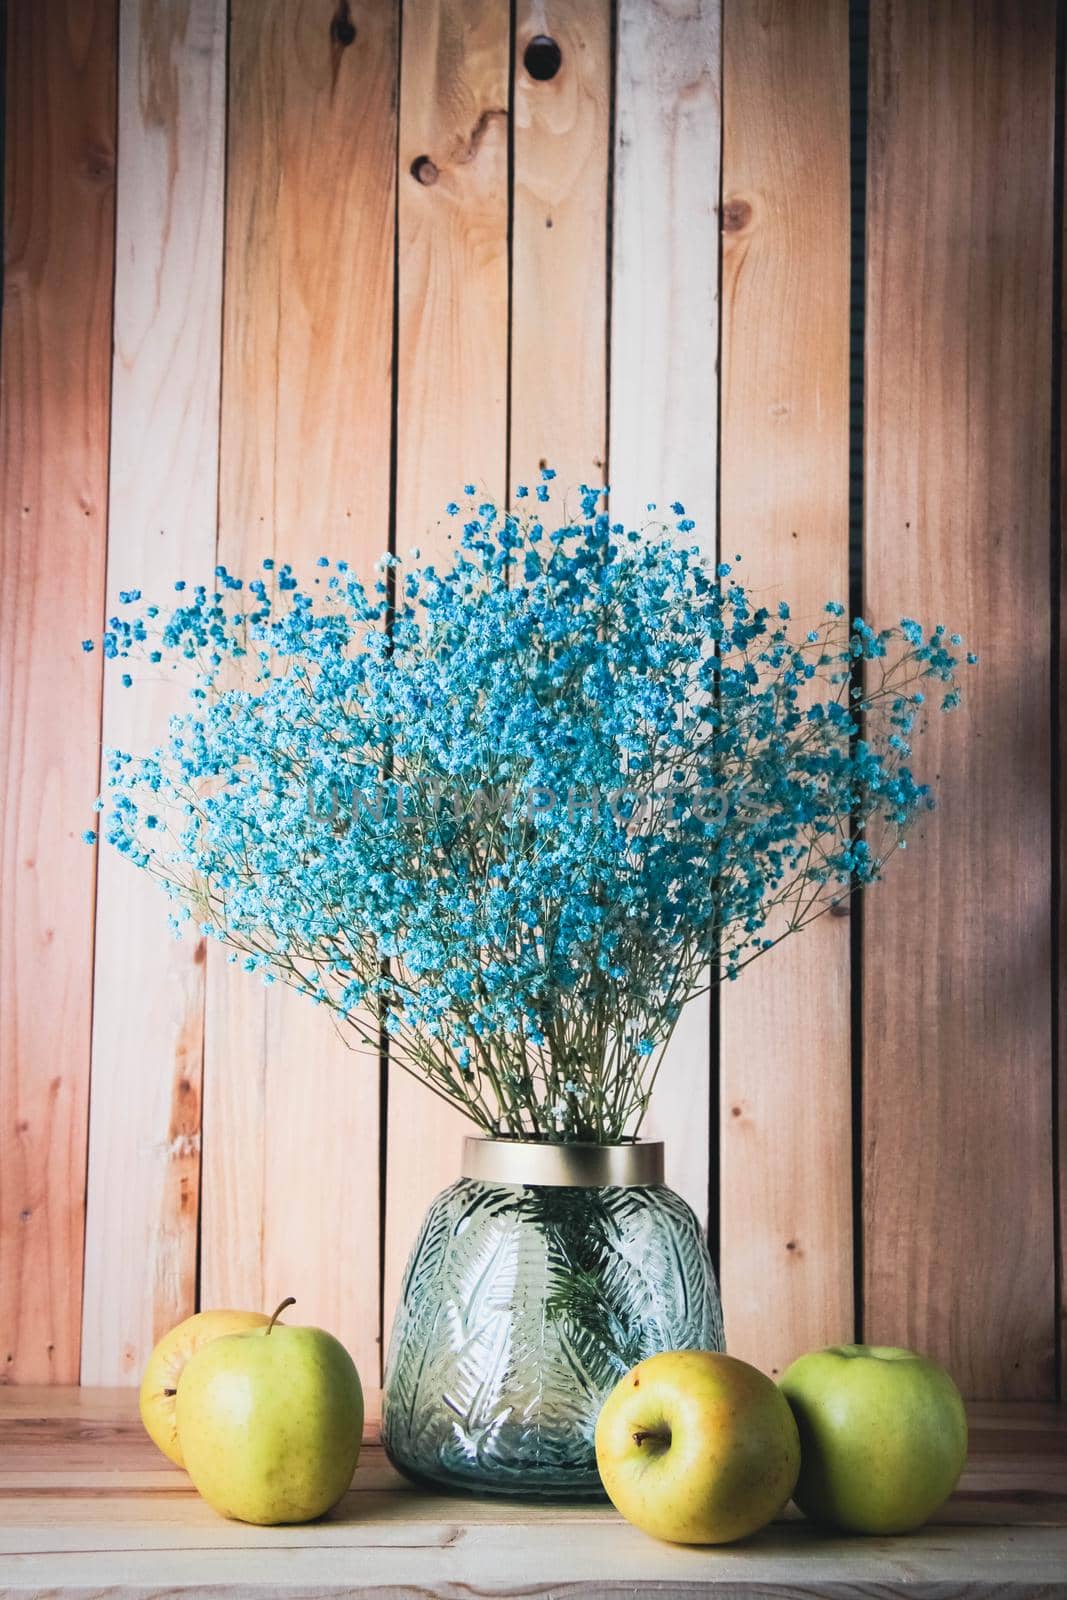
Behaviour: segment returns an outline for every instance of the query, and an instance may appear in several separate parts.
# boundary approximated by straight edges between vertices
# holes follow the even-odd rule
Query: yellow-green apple
[[[264,1327],[230,1335],[205,1345],[186,1365],[178,1384],[177,1419],[185,1465],[198,1491],[220,1514],[256,1524],[308,1521],[325,1513],[342,1497],[351,1483],[362,1440],[363,1398],[357,1370],[342,1343],[319,1328],[289,1326],[276,1322],[279,1312],[294,1301],[288,1299]]]
[[[794,1412],[800,1433],[802,1464],[794,1499],[809,1519],[838,1528],[859,1533],[886,1534],[910,1531],[922,1525],[951,1493],[963,1469],[967,1452],[967,1425],[962,1399],[950,1375],[934,1362],[903,1348],[844,1344],[800,1356],[784,1373],[780,1385]]]
[[[798,1433],[789,1408],[775,1384],[753,1366],[724,1354],[696,1350],[661,1353],[642,1361],[620,1381],[601,1408],[595,1435],[597,1463],[604,1486],[617,1511],[652,1536],[679,1543],[718,1544],[744,1538],[770,1521],[790,1499],[800,1463]]]
[[[187,1362],[196,1350],[213,1339],[257,1326],[265,1326],[269,1318],[260,1312],[228,1310],[212,1310],[198,1313],[186,1319],[161,1338],[152,1351],[143,1374],[139,1397],[140,1413],[144,1426],[155,1444],[178,1466],[184,1466],[176,1425],[176,1395],[179,1377]]]

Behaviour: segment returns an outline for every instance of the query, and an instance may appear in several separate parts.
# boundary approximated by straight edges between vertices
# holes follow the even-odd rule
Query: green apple
[[[698,1351],[660,1353],[641,1362],[618,1383],[600,1411],[595,1436],[597,1463],[605,1489],[619,1513],[648,1534],[677,1543],[718,1544],[744,1538],[770,1521],[790,1499],[801,1459],[797,1431],[789,1407],[774,1383],[755,1368],[726,1354]]]
[[[794,1499],[808,1518],[852,1532],[884,1534],[912,1531],[922,1525],[952,1492],[962,1472],[967,1452],[967,1427],[963,1401],[950,1375],[935,1363],[903,1348],[844,1344],[808,1354],[795,1361],[781,1378],[781,1387],[794,1411],[800,1433],[802,1465]]]
[[[178,1379],[194,1352],[213,1339],[267,1324],[269,1317],[259,1312],[224,1310],[212,1310],[198,1313],[186,1319],[161,1338],[148,1359],[140,1388],[139,1405],[142,1422],[153,1441],[178,1467],[184,1464],[177,1432],[175,1410]]]
[[[292,1327],[276,1322],[280,1311],[294,1302],[288,1298],[264,1327],[213,1340],[188,1360],[177,1386],[177,1424],[185,1465],[199,1493],[221,1514],[251,1523],[266,1524],[310,1521],[329,1510],[349,1489],[361,1446],[364,1401],[357,1371],[346,1349],[330,1334],[314,1327]]]

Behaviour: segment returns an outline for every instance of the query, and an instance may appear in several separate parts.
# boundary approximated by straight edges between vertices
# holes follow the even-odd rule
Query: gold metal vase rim
[[[664,1184],[664,1148],[662,1142],[654,1141],[607,1145],[587,1143],[560,1144],[467,1136],[464,1141],[462,1177],[478,1181],[519,1186],[587,1187],[648,1187]]]

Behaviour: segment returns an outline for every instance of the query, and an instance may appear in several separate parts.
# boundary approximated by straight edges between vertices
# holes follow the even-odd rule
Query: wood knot
[[[113,150],[102,145],[92,145],[86,151],[83,164],[84,173],[91,182],[106,184],[114,181],[115,169],[115,156]]]
[[[547,81],[556,76],[560,69],[562,61],[562,53],[558,42],[549,36],[540,34],[533,37],[527,44],[523,57],[523,65],[529,76],[537,81]]]
[[[723,232],[738,233],[750,225],[753,213],[751,204],[742,198],[731,198],[724,203],[722,221]]]
[[[488,107],[481,112],[466,141],[460,136],[454,141],[449,154],[449,160],[459,164],[465,164],[474,160],[493,124],[499,120],[506,122],[508,114],[506,107]]]
[[[420,155],[411,164],[410,171],[413,178],[421,184],[428,186],[436,183],[439,176],[439,170],[431,158],[427,155]]]
[[[349,47],[357,38],[357,29],[351,17],[349,0],[340,0],[330,24],[330,38],[332,43],[342,49]]]

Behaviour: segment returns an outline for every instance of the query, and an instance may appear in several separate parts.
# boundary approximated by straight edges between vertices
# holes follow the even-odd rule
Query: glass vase
[[[690,1207],[662,1183],[662,1144],[559,1146],[467,1139],[462,1177],[433,1201],[406,1269],[387,1360],[383,1401],[383,1443],[394,1465],[415,1481],[446,1488],[529,1498],[589,1497],[601,1494],[592,1438],[600,1405],[621,1376],[643,1357],[672,1348],[723,1349],[722,1319],[717,1287],[701,1229]]]

